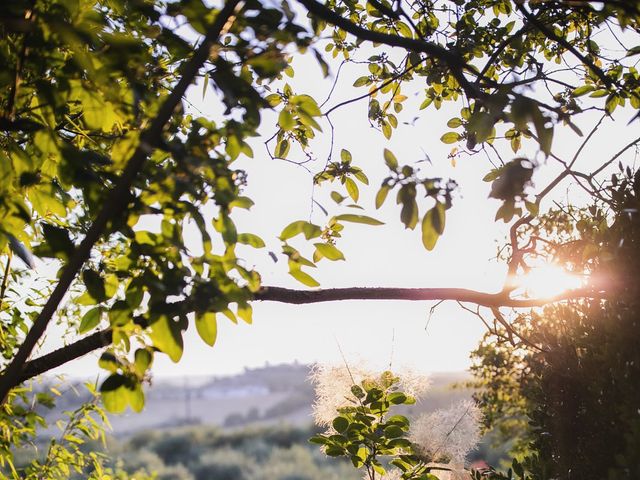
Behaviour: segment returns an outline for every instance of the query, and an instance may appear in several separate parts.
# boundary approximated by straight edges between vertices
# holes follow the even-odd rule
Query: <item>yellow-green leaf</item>
[[[446,144],[451,144],[456,142],[460,140],[460,134],[456,132],[448,132],[441,136],[441,141]]]
[[[255,248],[264,248],[265,244],[263,240],[258,236],[254,234],[248,233],[239,234],[237,239],[239,243],[251,246]]]
[[[347,192],[354,202],[357,202],[359,197],[359,190],[356,183],[350,178],[345,178],[345,185]]]
[[[78,330],[80,334],[86,333],[96,327],[100,322],[102,315],[103,311],[101,307],[97,307],[90,310],[84,315],[82,319]]]
[[[182,356],[183,350],[183,341],[181,332],[176,322],[165,315],[161,315],[150,327],[150,337],[155,347],[169,356],[173,362],[178,362]]]
[[[320,285],[315,279],[306,273],[299,269],[293,269],[288,273],[293,277],[301,283],[309,287],[316,287]]]
[[[368,216],[363,215],[349,214],[343,214],[335,217],[336,220],[371,225],[377,226],[382,225],[385,223],[378,220]]]
[[[206,312],[202,314],[196,314],[195,321],[197,331],[199,335],[206,344],[213,346],[215,343],[217,336],[217,325],[216,314],[213,312]]]
[[[344,260],[345,258],[342,252],[333,245],[328,243],[318,243],[314,244],[316,248],[321,254],[321,255],[330,260],[335,261],[340,260]]]
[[[278,125],[283,129],[281,130],[287,131],[292,130],[296,123],[294,118],[288,110],[284,109],[280,112],[278,120]]]

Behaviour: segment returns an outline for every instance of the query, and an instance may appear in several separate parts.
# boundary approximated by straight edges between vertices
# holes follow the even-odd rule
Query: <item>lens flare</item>
[[[566,291],[579,288],[584,286],[584,278],[578,275],[571,273],[556,265],[546,265],[531,269],[527,274],[520,278],[519,284],[530,297],[535,298],[547,298],[556,296]]]

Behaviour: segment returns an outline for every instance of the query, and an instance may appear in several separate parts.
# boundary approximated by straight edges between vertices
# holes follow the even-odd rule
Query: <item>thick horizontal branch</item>
[[[601,297],[598,293],[590,289],[571,290],[550,298],[538,299],[514,299],[503,293],[494,294],[459,288],[404,288],[382,287],[357,287],[311,290],[300,290],[277,287],[263,287],[255,296],[255,300],[272,301],[293,304],[304,304],[346,300],[392,300],[415,301],[434,301],[451,300],[466,303],[471,303],[491,308],[507,307],[516,308],[527,308],[538,307],[562,300]]]
[[[112,330],[108,328],[85,337],[77,341],[53,351],[49,354],[43,355],[33,360],[27,362],[24,366],[17,381],[21,383],[36,376],[58,367],[98,349],[110,345],[112,341]]]
[[[513,308],[526,308],[539,307],[558,301],[585,298],[600,298],[603,294],[589,289],[570,290],[553,297],[541,299],[512,299],[505,293],[493,294],[458,288],[401,288],[379,287],[361,287],[306,290],[301,290],[270,286],[264,286],[255,296],[254,300],[263,301],[271,301],[298,305],[324,302],[353,300],[435,301],[450,300],[458,302],[471,303],[490,308],[508,307]],[[25,363],[19,377],[20,383],[60,366],[110,344],[112,339],[111,329],[107,328],[52,352]]]

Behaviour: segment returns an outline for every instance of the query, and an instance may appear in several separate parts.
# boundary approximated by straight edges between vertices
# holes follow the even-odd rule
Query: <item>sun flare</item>
[[[519,284],[530,297],[537,298],[546,298],[558,295],[566,291],[579,288],[584,286],[584,278],[578,275],[571,273],[556,265],[547,265],[533,268],[526,274],[520,278]]]

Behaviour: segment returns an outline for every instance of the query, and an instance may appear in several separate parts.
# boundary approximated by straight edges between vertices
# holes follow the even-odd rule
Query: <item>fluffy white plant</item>
[[[465,458],[476,446],[480,437],[479,427],[481,414],[474,401],[466,400],[458,403],[447,409],[443,409],[421,416],[412,422],[410,439],[415,445],[419,452],[432,462],[445,461],[455,464],[463,464]]]
[[[370,380],[377,381],[382,373],[381,371],[376,371],[357,365],[333,365],[315,364],[312,369],[310,379],[315,386],[316,398],[313,408],[314,420],[318,426],[330,426],[333,420],[338,414],[337,409],[343,407],[357,405],[358,401],[351,391],[352,386],[361,384],[363,380]],[[400,380],[398,387],[399,391],[419,399],[428,389],[430,382],[427,376],[408,369],[403,369],[399,372],[393,372]]]

